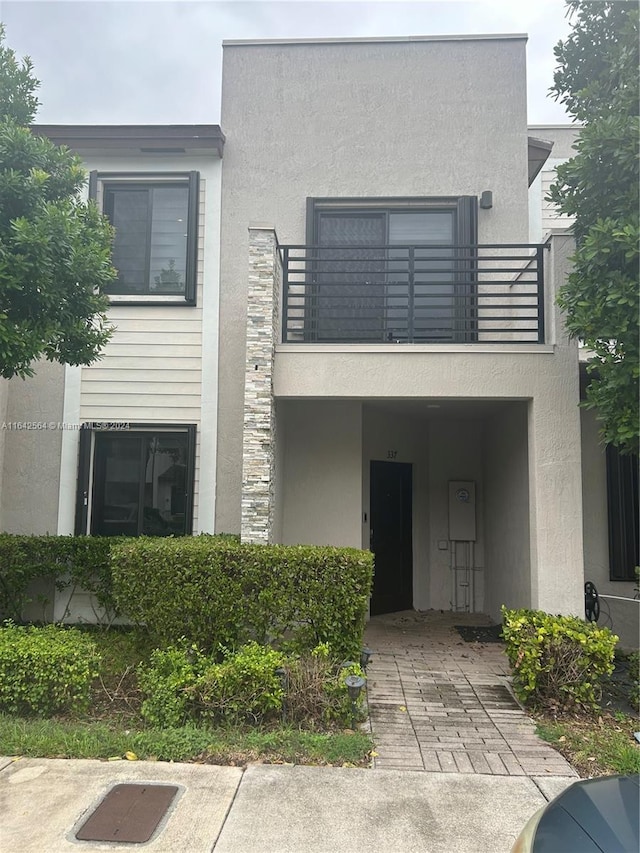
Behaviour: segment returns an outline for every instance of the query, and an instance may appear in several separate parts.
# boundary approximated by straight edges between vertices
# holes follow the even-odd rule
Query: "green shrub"
[[[282,655],[271,648],[250,641],[236,652],[227,655],[221,663],[207,666],[194,691],[200,715],[206,720],[214,722],[242,723],[248,721],[259,722],[281,712],[283,699],[282,683],[276,671],[284,662]]]
[[[156,649],[151,655],[149,665],[141,667],[138,671],[138,684],[145,698],[141,707],[141,715],[152,726],[161,728],[182,726],[193,713],[193,698],[190,691],[196,683],[204,666],[204,660],[196,648],[178,648],[173,646],[166,649]]]
[[[154,727],[177,727],[188,721],[243,723],[249,721],[257,722],[281,710],[283,694],[281,681],[275,670],[283,664],[283,656],[274,650],[251,641],[234,653],[226,650],[221,663],[200,653],[196,647],[174,647],[153,651],[149,665],[139,670],[139,685],[145,697],[141,709],[142,717]]]
[[[309,651],[320,643],[327,642],[338,657],[348,657],[359,653],[372,580],[372,554],[363,551],[325,547],[244,545],[232,539],[203,536],[177,539],[140,539],[120,540],[112,550],[112,568],[115,599],[123,612],[137,624],[146,626],[157,645],[175,645],[181,636],[209,652],[219,645],[235,648],[252,640],[263,643],[287,637],[289,650],[300,652]]]
[[[0,630],[0,709],[15,714],[34,714],[46,716],[65,711],[80,712],[86,710],[89,704],[91,681],[96,676],[99,659],[96,647],[89,637],[74,629],[67,629],[52,625],[41,628],[27,628],[6,623]]]
[[[506,651],[513,673],[515,692],[520,699],[543,707],[568,708],[576,705],[597,710],[600,693],[600,680],[614,670],[614,651],[618,638],[606,628],[599,628],[593,623],[569,616],[554,616],[541,611],[521,610],[509,610],[503,606],[503,633],[506,645]]]
[[[140,668],[138,682],[144,696],[141,712],[144,719],[153,727],[175,727],[188,723],[239,724],[264,722],[280,717],[284,710],[287,721],[313,728],[324,727],[335,723],[346,724],[350,721],[352,710],[344,680],[348,674],[362,674],[360,665],[352,663],[347,667],[330,659],[328,647],[324,645],[301,657],[286,656],[270,647],[251,641],[234,652],[222,648],[222,660],[201,654],[195,647],[173,647],[153,652],[148,666]],[[284,689],[282,673],[286,676]]]
[[[352,708],[345,682],[347,676],[353,674],[362,676],[364,674],[359,664],[348,662],[348,666],[331,659],[329,648],[325,643],[315,648],[312,652],[290,660],[284,665],[287,676],[286,711],[287,720],[294,723],[309,725],[315,723],[330,725],[335,723],[347,725],[351,722]],[[362,693],[356,706],[361,710],[364,703],[364,696]]]
[[[22,620],[24,608],[29,603],[28,592],[30,585],[37,580],[52,580],[59,591],[81,588],[95,595],[97,602],[105,613],[107,622],[117,615],[117,608],[112,593],[110,557],[110,549],[116,540],[112,537],[70,536],[31,536],[0,534],[0,618],[10,618],[18,622]]]

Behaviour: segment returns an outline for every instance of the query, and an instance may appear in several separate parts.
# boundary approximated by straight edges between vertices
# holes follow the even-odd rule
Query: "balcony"
[[[436,245],[393,245],[379,246],[336,246],[284,245],[279,247],[283,276],[282,343],[376,344],[545,343],[544,249],[549,245],[532,244]]]

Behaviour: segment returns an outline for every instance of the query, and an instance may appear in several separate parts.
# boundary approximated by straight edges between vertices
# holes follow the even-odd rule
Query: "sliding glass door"
[[[307,271],[312,282],[308,292],[305,325],[311,339],[321,342],[401,343],[442,342],[471,339],[474,329],[473,307],[474,283],[475,198],[466,197],[441,205],[355,205],[320,203],[313,209],[312,241],[316,245],[309,256]]]

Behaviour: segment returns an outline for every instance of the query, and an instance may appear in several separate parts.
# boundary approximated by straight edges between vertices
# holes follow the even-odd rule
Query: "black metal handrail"
[[[286,343],[495,343],[502,342],[521,343],[544,342],[544,244],[420,245],[342,246],[280,245],[283,277],[282,341]]]

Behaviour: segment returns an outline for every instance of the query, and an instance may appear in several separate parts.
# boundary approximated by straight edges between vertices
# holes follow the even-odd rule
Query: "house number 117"
[[[397,450],[388,450],[387,453],[387,458],[390,459],[395,459],[397,456]]]

